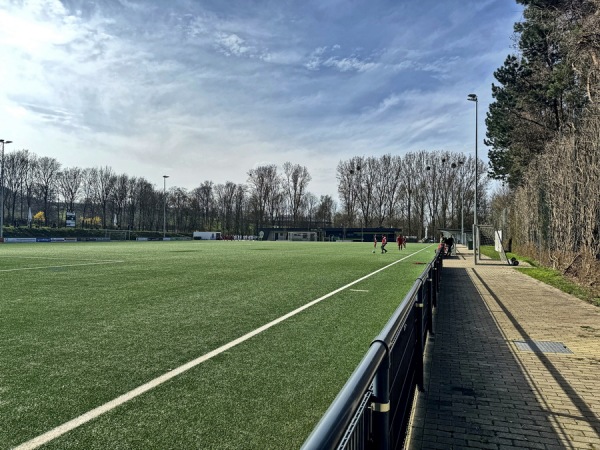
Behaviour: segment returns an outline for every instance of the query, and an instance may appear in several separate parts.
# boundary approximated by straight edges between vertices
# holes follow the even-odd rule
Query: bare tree
[[[315,222],[318,209],[319,199],[315,195],[311,193],[307,193],[305,201],[306,201],[307,225],[308,228],[312,228]]]
[[[248,225],[249,207],[249,201],[246,194],[246,185],[237,185],[234,197],[234,203],[233,207],[235,218],[235,223],[234,227],[236,232],[240,235],[245,235],[249,233]]]
[[[95,200],[98,196],[96,192],[98,184],[98,170],[95,168],[88,168],[83,170],[82,188],[83,200],[82,217],[81,224],[82,228],[90,224],[95,215],[95,211],[96,205]]]
[[[5,193],[5,201],[6,207],[9,212],[8,221],[16,221],[16,207],[19,193],[22,197],[26,175],[29,170],[30,160],[31,155],[28,150],[21,150],[8,154],[5,158],[5,168],[4,179],[6,192]],[[21,208],[21,220],[23,217],[23,212]]]
[[[81,189],[84,174],[82,169],[75,167],[71,168],[68,168],[60,172],[58,176],[58,182],[60,193],[63,197],[67,211],[75,211],[75,204]]]
[[[354,165],[352,161],[340,161],[336,169],[336,176],[338,183],[338,192],[345,214],[345,218],[342,219],[345,225],[352,226],[354,222],[356,212],[355,193],[353,183]]]
[[[174,227],[176,233],[180,230],[185,229],[189,211],[190,198],[186,189],[176,187],[172,187],[169,191],[169,202],[172,212],[170,215],[171,220],[170,221]]]
[[[298,226],[299,216],[300,211],[305,200],[307,186],[311,179],[310,175],[307,168],[298,164],[293,164],[287,161],[283,166],[285,176],[284,185],[284,189],[290,208],[293,226]]]
[[[215,207],[214,190],[214,184],[210,181],[205,181],[202,185],[194,189],[191,194],[192,210],[194,211],[197,218],[197,227],[201,230],[205,230],[210,231],[212,228],[214,220]]]
[[[234,212],[235,196],[237,191],[237,187],[235,183],[229,181],[222,185],[217,185],[215,188],[216,203],[221,224],[222,231],[226,234],[231,234],[235,232],[234,225]]]
[[[263,226],[268,215],[273,219],[276,208],[278,204],[277,200],[279,195],[279,179],[277,173],[277,166],[273,165],[267,165],[265,166],[260,166],[248,172],[248,179],[250,191],[251,205],[255,223],[256,230]]]
[[[137,177],[129,177],[127,183],[127,187],[126,208],[128,217],[127,220],[127,229],[134,229],[135,225],[136,213],[137,213],[139,204],[138,201],[139,183]]]
[[[144,178],[138,178],[135,190],[137,195],[138,210],[137,221],[137,230],[149,230],[153,229],[158,230],[162,222],[159,215],[163,211],[161,199],[162,197],[162,190],[161,188],[160,193],[156,191],[154,185]]]
[[[319,225],[323,227],[331,226],[336,210],[336,206],[335,202],[331,196],[327,195],[322,195],[319,200],[317,207],[316,216],[316,220]]]
[[[362,226],[367,227],[372,225],[372,215],[374,207],[374,197],[377,183],[379,182],[380,171],[379,170],[380,166],[377,159],[373,157],[369,157],[367,158],[361,158],[361,169],[356,173],[356,177],[358,193],[358,198],[362,220]]]
[[[374,185],[374,203],[373,212],[375,224],[381,227],[386,223],[393,220],[394,213],[396,202],[400,192],[402,162],[401,158],[397,156],[393,158],[390,154],[381,156],[374,167],[377,181]]]
[[[113,194],[116,185],[117,177],[112,168],[106,166],[98,170],[98,176],[97,180],[98,184],[96,192],[97,194],[97,199],[102,209],[102,227],[107,229],[107,212],[109,200]]]
[[[422,183],[423,174],[422,165],[416,153],[409,153],[404,157],[399,176],[402,180],[400,197],[400,207],[403,209],[405,205],[407,214],[406,221],[406,232],[408,236],[413,236],[415,231],[415,211],[414,207],[415,203],[415,199],[420,193],[425,193],[418,190]]]
[[[56,191],[57,177],[61,165],[55,158],[47,157],[43,157],[38,160],[36,175],[35,175],[39,192],[43,202],[43,208],[45,219],[45,224],[47,227],[49,220],[49,203]]]
[[[130,185],[129,182],[129,177],[125,174],[121,174],[116,177],[115,185],[112,193],[113,213],[116,217],[116,226],[121,228],[123,221],[123,216],[126,211],[126,203],[128,198]]]
[[[403,165],[402,157],[398,156],[384,155],[381,159],[383,176],[381,192],[385,200],[378,222],[382,224],[387,220],[394,222],[399,214],[398,201],[401,196]]]

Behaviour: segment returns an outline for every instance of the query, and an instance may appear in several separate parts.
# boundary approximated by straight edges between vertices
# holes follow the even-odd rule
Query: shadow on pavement
[[[496,449],[505,448],[542,449],[565,448],[565,441],[555,428],[546,406],[538,401],[535,389],[531,385],[518,360],[511,351],[510,343],[504,337],[465,268],[444,268],[441,292],[436,315],[434,333],[428,345],[425,370],[426,377],[425,392],[419,395],[411,430],[410,449],[448,449],[483,448]]]
[[[600,438],[600,421],[598,417],[567,379],[562,375],[560,371],[535,343],[535,341],[526,331],[511,313],[510,311],[500,299],[489,287],[475,269],[474,274],[479,280],[498,305],[520,335],[523,341],[527,341],[533,349],[533,354],[546,369],[546,373],[550,374],[556,384],[569,399],[577,410],[578,415],[569,415],[552,412],[552,415],[560,415],[577,420],[586,421],[598,434]]]

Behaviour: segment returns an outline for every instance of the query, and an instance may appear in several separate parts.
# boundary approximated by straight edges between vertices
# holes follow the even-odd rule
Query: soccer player
[[[397,243],[399,251],[402,249],[402,237],[403,236],[399,235],[397,237]]]
[[[387,244],[387,239],[385,235],[382,236],[381,246],[381,250],[382,254],[385,253],[387,253],[387,249],[385,249],[385,247]]]

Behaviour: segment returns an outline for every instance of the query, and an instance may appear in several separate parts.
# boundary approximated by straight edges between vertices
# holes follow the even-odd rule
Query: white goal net
[[[503,246],[502,237],[502,230],[497,230],[494,226],[484,225],[478,225],[476,235],[476,247],[479,258],[477,259],[481,259],[481,248],[486,247],[490,250],[494,250],[497,254],[500,261],[509,263]],[[487,256],[487,258],[496,259],[495,254],[494,257]],[[490,253],[489,251],[483,253]]]
[[[312,232],[307,231],[303,232],[288,232],[288,241],[317,241],[317,232]]]
[[[105,237],[109,238],[111,241],[116,240],[129,240],[130,238],[130,231],[128,230],[107,230],[109,229],[105,230]]]

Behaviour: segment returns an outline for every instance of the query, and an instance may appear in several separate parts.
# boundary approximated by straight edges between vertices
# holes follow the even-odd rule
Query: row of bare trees
[[[339,222],[352,227],[399,227],[408,235],[423,238],[427,227],[429,236],[435,236],[440,228],[449,228],[470,230],[473,223],[475,175],[475,159],[460,153],[444,151],[422,151],[401,156],[384,155],[380,157],[355,157],[339,163],[337,169],[338,188],[342,209],[338,217]],[[478,220],[485,222],[489,214],[485,194],[490,180],[485,175],[485,166],[479,160],[478,175]]]
[[[338,190],[341,202],[340,211],[332,197],[327,195],[318,198],[307,190],[311,177],[306,167],[286,162],[281,171],[274,165],[263,165],[250,170],[246,184],[204,182],[190,191],[179,187],[170,187],[167,193],[144,178],[115,173],[110,167],[90,168],[64,167],[54,158],[40,157],[26,149],[6,154],[4,163],[5,207],[5,224],[25,225],[28,221],[28,211],[43,212],[43,224],[47,226],[64,226],[66,211],[76,212],[79,226],[139,230],[161,230],[163,225],[163,207],[166,211],[168,231],[219,230],[226,234],[255,234],[261,227],[364,227],[381,226],[402,228],[408,235],[424,237],[427,226],[431,237],[440,228],[460,228],[462,223],[468,231],[473,221],[473,208],[475,160],[462,154],[441,151],[410,153],[405,156],[356,157],[340,162],[337,168]],[[488,180],[480,176],[479,189],[480,221],[487,217],[485,190]],[[480,161],[479,174],[485,172]]]
[[[227,234],[254,234],[259,227],[269,226],[310,227],[318,224],[331,224],[336,207],[332,198],[328,196],[318,198],[307,190],[311,178],[305,166],[289,163],[284,164],[282,174],[275,165],[260,166],[249,171],[247,185],[228,182],[219,185],[207,180],[191,191],[178,187],[172,187],[166,192],[142,177],[135,177],[116,173],[109,167],[83,169],[78,167],[62,168],[60,162],[51,157],[39,157],[26,149],[6,154],[4,161],[5,211],[5,224],[23,225],[28,223],[29,211],[42,218],[44,226],[64,226],[66,211],[77,212],[78,226],[140,230],[161,230],[163,225],[163,208],[167,210],[167,230],[183,232],[218,229]]]

